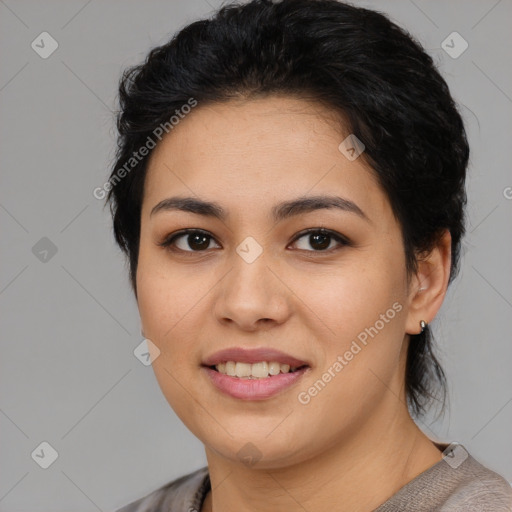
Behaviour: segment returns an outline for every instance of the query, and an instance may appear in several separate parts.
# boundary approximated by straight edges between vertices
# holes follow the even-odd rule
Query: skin
[[[294,97],[272,96],[262,99],[196,106],[155,148],[149,162],[141,215],[141,234],[137,278],[138,306],[145,335],[161,350],[152,367],[165,398],[190,431],[204,443],[212,487],[201,511],[236,512],[277,510],[318,512],[335,507],[337,511],[371,511],[392,496],[399,488],[443,458],[440,451],[412,420],[405,405],[404,372],[409,335],[420,332],[419,320],[432,321],[445,297],[450,268],[450,234],[445,232],[437,247],[420,261],[417,274],[407,276],[401,231],[387,198],[363,157],[350,162],[337,148],[348,134],[321,105]],[[219,393],[201,371],[201,362],[216,351],[234,346],[276,348],[310,363],[311,368],[297,384],[268,400],[244,401]],[[296,395],[312,386],[361,333],[397,302],[403,307],[307,405],[299,402]],[[347,211],[322,209],[275,222],[270,213],[274,204],[303,195],[337,195],[356,203],[368,219]],[[189,196],[217,202],[230,213],[225,221],[181,211],[162,211],[150,216],[154,205],[171,196]],[[205,229],[210,235],[200,251],[186,235],[175,241],[175,251],[158,245],[169,235],[185,228]],[[352,242],[343,246],[331,238],[320,251],[308,234],[295,240],[301,230],[323,227],[341,234]],[[236,247],[248,236],[255,238],[264,252],[250,265],[236,253]],[[249,442],[256,447],[260,458],[253,466],[242,461],[237,452]]]

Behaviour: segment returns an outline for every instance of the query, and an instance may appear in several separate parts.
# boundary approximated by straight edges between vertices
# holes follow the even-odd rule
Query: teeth
[[[270,362],[269,365],[269,371],[270,375],[276,375],[280,373],[280,363],[276,362]]]
[[[230,362],[226,362],[225,367],[225,373],[230,376],[236,376],[236,363],[232,361],[228,361]],[[216,368],[220,371],[219,367]]]
[[[251,376],[251,369],[252,365],[247,363],[243,363],[237,362],[236,365],[235,372],[237,377],[247,377]]]
[[[291,368],[289,364],[281,364],[275,361],[267,362],[264,361],[252,364],[232,361],[227,361],[214,366],[220,373],[241,378],[247,378],[251,379],[260,378],[266,378],[270,375],[277,375],[281,373],[287,373],[295,371],[298,367]]]

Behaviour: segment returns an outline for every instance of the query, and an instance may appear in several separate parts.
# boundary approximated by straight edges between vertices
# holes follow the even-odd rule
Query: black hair
[[[343,126],[365,144],[364,156],[387,195],[402,231],[408,275],[417,269],[418,258],[434,248],[444,230],[449,230],[452,241],[450,283],[457,273],[461,241],[464,232],[465,180],[469,149],[462,119],[447,86],[430,57],[413,37],[381,13],[334,0],[253,0],[243,4],[233,3],[223,6],[210,18],[196,21],[184,27],[169,42],[150,51],[144,63],[127,69],[119,82],[120,110],[116,121],[119,134],[116,161],[105,189],[112,216],[115,239],[129,259],[131,285],[135,296],[142,202],[147,164],[151,151],[141,159],[138,151],[165,126],[170,127],[169,118],[193,100],[200,105],[237,99],[250,99],[279,94],[315,100],[339,116]],[[405,385],[409,409],[417,416],[425,412],[433,399],[439,399],[443,406],[446,396],[446,377],[434,354],[431,331],[428,327],[422,334],[412,335],[408,349]]]

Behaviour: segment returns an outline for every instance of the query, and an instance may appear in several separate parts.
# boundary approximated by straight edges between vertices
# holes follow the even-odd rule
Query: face
[[[269,97],[264,99],[198,106],[155,147],[149,163],[142,207],[140,248],[137,275],[138,305],[145,335],[152,343],[153,368],[164,396],[182,421],[213,453],[238,462],[246,449],[256,451],[262,467],[280,467],[311,458],[369,428],[382,428],[382,419],[402,404],[395,398],[403,386],[404,342],[409,303],[404,251],[400,227],[393,215],[389,202],[362,156],[351,161],[337,148],[347,136],[321,106],[291,97]],[[292,366],[307,366],[285,375],[286,367],[271,365],[280,374],[258,379],[225,375],[208,367],[217,352],[233,348],[242,350],[218,358],[243,363],[245,358],[268,362],[296,358]],[[179,204],[164,200],[183,197],[216,204],[217,209],[191,208],[192,201]],[[282,206],[300,199],[324,197],[321,201]],[[233,365],[242,376],[248,365]],[[266,372],[264,363],[248,369]]]

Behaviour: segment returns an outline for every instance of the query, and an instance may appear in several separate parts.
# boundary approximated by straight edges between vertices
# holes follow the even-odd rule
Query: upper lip
[[[250,349],[238,347],[233,347],[216,352],[205,359],[202,364],[205,366],[213,366],[224,362],[231,361],[247,363],[256,363],[264,361],[269,362],[278,362],[281,364],[287,364],[291,367],[298,367],[308,365],[308,363],[283,352],[270,348],[262,348]]]

